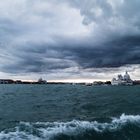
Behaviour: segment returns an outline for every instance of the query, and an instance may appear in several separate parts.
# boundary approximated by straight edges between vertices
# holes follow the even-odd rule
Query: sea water
[[[140,140],[140,86],[95,86],[73,85],[33,85],[12,85],[0,85],[0,140]]]

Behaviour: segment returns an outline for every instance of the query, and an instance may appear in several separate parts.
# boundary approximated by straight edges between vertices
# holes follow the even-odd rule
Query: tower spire
[[[128,74],[128,71],[126,69],[126,74]]]

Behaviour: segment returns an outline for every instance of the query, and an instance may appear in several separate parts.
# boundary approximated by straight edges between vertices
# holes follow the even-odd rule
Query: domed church
[[[117,78],[113,78],[111,82],[112,85],[133,85],[133,81],[130,77],[130,76],[126,70],[126,72],[124,76],[123,77],[120,73]]]

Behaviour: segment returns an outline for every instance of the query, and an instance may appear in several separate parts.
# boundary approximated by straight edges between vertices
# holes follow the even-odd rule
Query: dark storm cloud
[[[103,67],[118,67],[129,64],[139,64],[140,62],[140,37],[135,36],[137,37],[129,36],[131,37],[120,38],[102,45],[103,46],[98,46],[91,48],[91,47],[87,49],[87,47],[85,47],[77,49],[72,50],[72,54],[76,55],[75,56],[75,58],[74,58],[81,66],[85,68],[98,67],[102,68]]]
[[[66,46],[65,42],[61,42],[57,41],[61,44],[57,44],[57,46],[53,46],[50,44],[40,44],[35,46],[35,45],[30,43],[29,47],[25,46],[20,48],[12,54],[16,56],[14,63],[10,64],[5,64],[3,68],[3,71],[12,72],[41,72],[54,70],[65,69],[73,67],[79,67],[80,69],[99,68],[112,68],[119,67],[131,64],[139,64],[140,62],[140,36],[127,36],[129,37],[119,38],[103,44],[100,45],[102,46],[94,46],[94,44],[87,46],[87,44],[83,44],[71,43],[69,42],[67,46]]]
[[[55,50],[57,50],[64,58],[72,60],[76,62],[80,67],[85,68],[91,68],[114,67],[118,67],[129,64],[139,64],[140,62],[140,36],[125,36],[127,37],[116,38],[113,40],[109,42],[102,44],[94,46],[94,44],[90,44],[88,47],[87,44],[83,44],[83,42],[77,46],[70,46],[70,42],[69,44],[66,48],[64,44],[59,45],[64,47],[56,47]]]
[[[8,50],[4,57],[7,58],[8,63],[6,63],[0,67],[3,72],[14,73],[21,73],[36,72],[34,73],[48,72],[52,70],[56,70],[69,68],[73,66],[74,64],[74,62],[64,58],[66,57],[65,54],[61,53],[64,51],[57,50],[59,51],[55,50],[57,46],[54,46],[46,44],[36,44],[28,43],[24,45],[26,46],[15,47],[17,48],[13,51],[12,49],[10,53]],[[6,60],[7,59],[3,60],[6,61]]]
[[[1,54],[0,67],[0,71],[11,73],[39,73],[46,72],[51,73],[51,71],[61,71],[69,73],[68,69],[71,69],[71,73],[79,73],[74,69],[85,70],[94,68],[104,68],[103,71],[107,68],[116,68],[132,64],[140,64],[140,13],[139,8],[140,2],[137,0],[105,0],[107,1],[97,0],[75,0],[72,1],[68,0],[52,0],[44,1],[36,0],[28,2],[28,0],[21,0],[21,2],[14,0],[14,2],[9,4],[7,0],[6,0],[0,4],[0,48]],[[95,72],[101,72],[99,69]],[[19,8],[22,9],[20,12]]]

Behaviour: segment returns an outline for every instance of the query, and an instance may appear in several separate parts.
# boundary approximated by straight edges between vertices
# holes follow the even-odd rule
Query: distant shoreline
[[[99,81],[95,81],[92,83],[84,82],[78,83],[74,82],[76,83],[70,82],[48,82],[44,80],[40,79],[37,81],[25,81],[19,80],[5,79],[0,79],[0,84],[34,84],[32,85],[39,84],[52,84],[52,85],[56,84],[54,85],[59,84],[63,84],[78,85],[92,86],[97,85],[111,85],[111,81],[105,81],[107,82]],[[134,82],[133,80],[133,85],[140,85],[140,80],[135,80]]]

